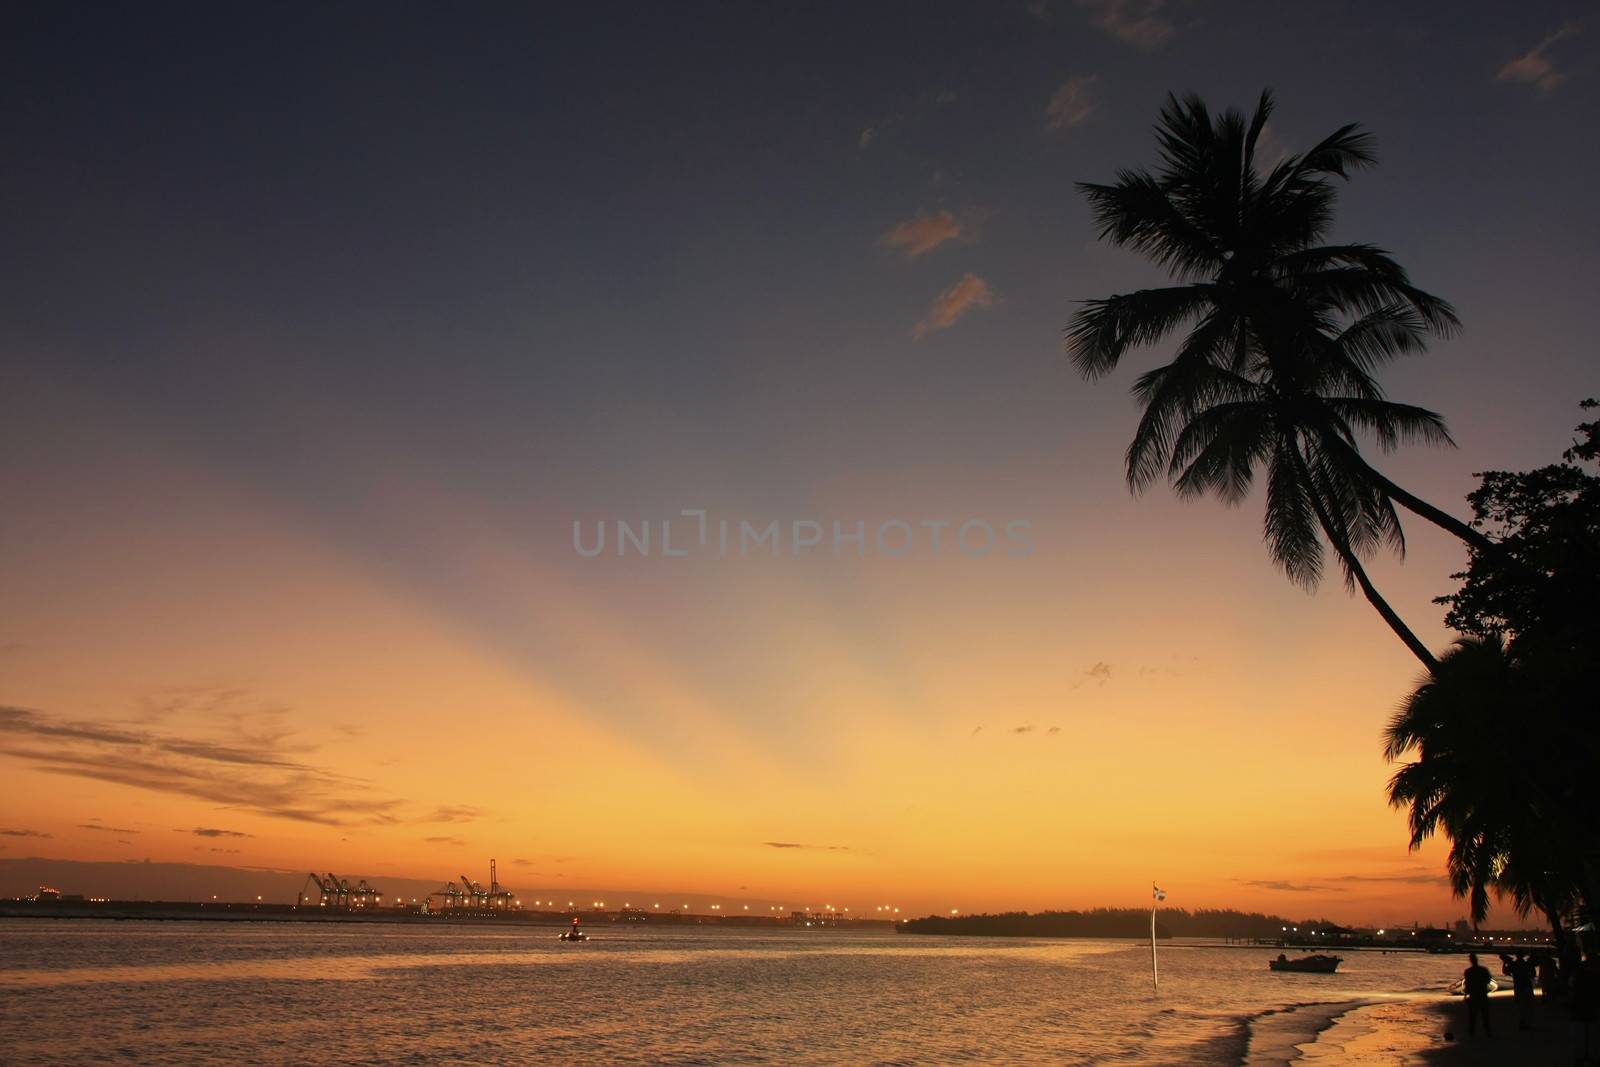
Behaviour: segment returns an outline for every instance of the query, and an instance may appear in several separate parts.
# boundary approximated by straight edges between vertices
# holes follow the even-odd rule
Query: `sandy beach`
[[[1298,1062],[1383,1065],[1475,1064],[1568,1065],[1573,1062],[1566,1007],[1563,1003],[1537,1001],[1533,1030],[1518,1030],[1512,997],[1500,994],[1490,998],[1495,1037],[1466,1037],[1465,1006],[1461,997],[1428,995],[1356,1003],[1345,1008],[1313,1042],[1298,1046]]]

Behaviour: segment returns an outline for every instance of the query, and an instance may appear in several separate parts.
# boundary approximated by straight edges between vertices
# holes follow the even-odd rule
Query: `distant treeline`
[[[1085,911],[1016,912],[952,916],[931,916],[898,923],[900,932],[926,934],[1031,937],[1078,937],[1145,938],[1149,937],[1149,910],[1099,908]],[[1162,909],[1158,914],[1157,937],[1277,938],[1285,926],[1324,928],[1335,925],[1327,920],[1293,920],[1282,917],[1223,909]]]

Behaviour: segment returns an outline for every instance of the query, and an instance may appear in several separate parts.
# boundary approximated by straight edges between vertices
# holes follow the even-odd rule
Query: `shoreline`
[[[1407,994],[1349,1002],[1341,1007],[1309,1040],[1274,1052],[1288,1054],[1279,1059],[1246,1059],[1245,1063],[1295,1063],[1377,1065],[1525,1064],[1534,1067],[1571,1064],[1567,1004],[1536,998],[1533,1030],[1519,1030],[1514,1000],[1508,992],[1491,995],[1491,1022],[1496,1028],[1494,1038],[1467,1037],[1463,997],[1437,992]]]
[[[1304,1050],[1315,1044],[1346,1015],[1380,1002],[1369,997],[1342,1001],[1298,1003],[1265,1010],[1244,1020],[1245,1047],[1241,1067],[1265,1067],[1295,1062],[1304,1058]]]

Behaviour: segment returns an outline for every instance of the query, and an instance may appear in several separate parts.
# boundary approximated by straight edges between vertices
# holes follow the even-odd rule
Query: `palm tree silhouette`
[[[1153,344],[1187,326],[1173,360],[1139,377],[1134,390],[1145,408],[1127,456],[1127,479],[1137,493],[1165,474],[1182,496],[1212,493],[1233,504],[1247,496],[1259,466],[1267,467],[1265,535],[1273,559],[1295,583],[1312,588],[1321,580],[1323,536],[1335,551],[1346,575],[1430,671],[1436,659],[1374,588],[1361,562],[1381,543],[1403,553],[1405,538],[1393,506],[1397,503],[1486,551],[1496,547],[1483,533],[1407,492],[1371,466],[1361,454],[1358,434],[1367,433],[1385,453],[1406,442],[1453,444],[1440,415],[1386,399],[1374,373],[1397,356],[1422,351],[1429,336],[1449,334],[1459,323],[1449,303],[1412,285],[1405,270],[1383,250],[1368,244],[1324,244],[1337,194],[1331,180],[1374,163],[1370,137],[1352,123],[1302,154],[1259,167],[1257,149],[1274,104],[1264,92],[1251,119],[1232,109],[1214,117],[1198,96],[1168,97],[1156,129],[1162,160],[1158,172],[1122,170],[1112,185],[1081,184],[1104,239],[1139,252],[1170,272],[1178,284],[1087,301],[1066,330],[1074,365],[1089,379],[1109,373],[1129,349]]]
[[[1392,806],[1407,809],[1413,850],[1438,831],[1451,840],[1446,869],[1455,894],[1469,898],[1473,923],[1481,923],[1487,912],[1491,888],[1509,896],[1520,916],[1537,909],[1560,935],[1561,919],[1584,893],[1582,871],[1573,848],[1573,813],[1541,780],[1541,768],[1549,765],[1545,732],[1534,727],[1540,711],[1502,638],[1495,636],[1463,638],[1442,656],[1436,669],[1409,694],[1385,731],[1385,756],[1392,762],[1416,755],[1392,776],[1387,792]]]

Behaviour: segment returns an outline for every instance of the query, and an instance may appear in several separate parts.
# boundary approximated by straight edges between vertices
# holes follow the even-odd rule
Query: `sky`
[[[1080,301],[1161,282],[1152,266],[1100,243],[1075,184],[1154,162],[1151,126],[1169,90],[1245,109],[1269,86],[1279,101],[1266,144],[1291,154],[1351,120],[1375,133],[1381,163],[1344,189],[1334,237],[1382,244],[1462,313],[1463,331],[1385,374],[1391,396],[1443,412],[1459,447],[1384,457],[1387,474],[1458,515],[1477,471],[1553,461],[1594,387],[1600,20],[1592,3],[1457,4],[1395,16],[1390,5],[1038,0],[1032,3],[509,5],[458,13],[424,5],[30,7],[8,20],[0,237],[0,769],[0,857],[166,861],[446,880],[495,858],[517,888],[585,885],[944,911],[1141,904],[1158,879],[1175,907],[1232,906],[1377,924],[1455,918],[1436,844],[1408,853],[1403,815],[1386,807],[1380,732],[1419,667],[1368,606],[1333,580],[1309,596],[1275,572],[1261,543],[1259,496],[1238,508],[1126,491],[1120,461],[1138,415],[1127,387],[1165,351],[1140,352],[1105,381],[1083,382],[1063,355],[1060,333]],[[1437,604],[1465,556],[1449,536],[1410,522],[1408,557],[1374,562],[1377,584],[1431,646],[1449,643]],[[776,521],[780,544],[740,545]]]

